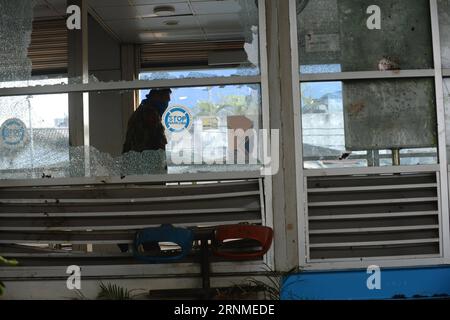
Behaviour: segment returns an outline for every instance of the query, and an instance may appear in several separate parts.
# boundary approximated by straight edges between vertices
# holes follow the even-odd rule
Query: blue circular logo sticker
[[[192,125],[192,115],[187,107],[178,105],[179,106],[174,106],[166,110],[164,114],[163,113],[164,124],[167,130],[173,133],[179,133],[184,131],[188,131]]]
[[[0,142],[2,147],[11,148],[19,148],[24,146],[28,140],[27,130],[24,122],[17,118],[13,118],[5,121],[0,128]]]

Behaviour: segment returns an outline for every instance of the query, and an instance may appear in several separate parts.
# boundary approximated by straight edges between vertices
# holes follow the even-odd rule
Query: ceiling
[[[251,27],[258,24],[256,1],[250,0],[116,0],[88,0],[91,12],[99,18],[115,36],[125,43],[146,43],[172,41],[227,40],[235,40],[242,39],[251,40]],[[40,20],[66,17],[66,0],[38,0],[35,9],[35,18]],[[155,7],[171,5],[175,12],[158,16],[154,12]]]

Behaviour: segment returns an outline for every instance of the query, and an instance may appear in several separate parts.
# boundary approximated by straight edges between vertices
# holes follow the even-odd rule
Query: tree
[[[221,114],[230,115],[254,115],[259,113],[259,105],[256,103],[254,98],[250,96],[240,95],[226,95],[228,96],[221,97],[221,99],[218,103],[214,103],[210,101],[203,100],[198,102],[196,108],[195,116],[217,116]]]

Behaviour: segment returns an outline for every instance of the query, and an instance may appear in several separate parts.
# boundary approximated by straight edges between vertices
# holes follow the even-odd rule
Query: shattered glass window
[[[225,154],[239,152],[227,130],[234,129],[258,131],[261,127],[261,97],[259,84],[250,84],[174,89],[173,105],[184,105],[192,113],[192,142],[178,141],[168,132],[166,149],[122,153],[129,118],[140,102],[137,92],[132,90],[93,92],[87,93],[89,104],[89,123],[83,123],[84,114],[81,93],[4,97],[0,98],[0,179],[28,178],[119,176],[170,173],[258,170],[261,165],[248,162],[241,164],[224,163]],[[88,0],[89,7],[101,18],[103,24],[99,24],[92,16],[88,16],[88,83],[130,81],[139,77],[143,80],[197,79],[202,78],[259,75],[259,13],[257,1],[231,0],[216,2],[202,1],[159,3],[149,0],[115,2],[113,6],[107,1]],[[77,84],[87,82],[84,76],[67,76],[76,72],[69,66],[69,57],[81,44],[76,42],[67,27],[67,1],[52,0],[40,1],[18,0],[0,0],[0,15],[10,17],[2,20],[0,31],[0,88]],[[253,145],[250,138],[245,136],[240,147],[245,154],[245,161],[260,149],[258,144]],[[193,163],[172,161],[180,151]],[[89,144],[81,138],[89,131]],[[139,76],[140,69],[147,71]]]
[[[164,149],[123,152],[124,143],[129,124],[122,120],[122,99],[128,91],[95,92],[89,93],[90,147],[69,145],[68,95],[60,94],[10,97],[0,97],[0,179],[58,178],[65,177],[97,177],[184,173],[238,171],[250,171],[259,170],[261,166],[258,158],[251,162],[250,157],[258,153],[260,140],[259,136],[253,140],[252,132],[258,134],[261,127],[260,85],[230,85],[224,86],[174,88],[168,109],[182,107],[190,113],[192,126],[180,135],[165,129],[164,135],[168,139]],[[247,135],[234,137],[231,133],[241,129]],[[149,90],[142,90],[140,100],[145,100]],[[238,156],[239,152],[243,152],[244,157],[242,162]],[[234,157],[232,162],[227,159],[231,153]],[[159,124],[165,125],[162,117]]]
[[[429,2],[428,0],[332,0],[297,0],[298,27],[300,67],[300,73],[329,73],[336,72],[421,69],[433,68],[433,59]],[[379,30],[376,21],[372,17],[379,20]],[[379,8],[374,11],[373,6]],[[376,24],[374,29],[372,23]]]
[[[307,82],[301,84],[301,100],[304,162],[305,168],[338,167],[379,166],[392,165],[392,149],[399,149],[401,165],[432,164],[437,163],[437,138],[434,93],[434,84],[432,79],[399,79],[395,80],[355,80],[328,82]]]
[[[202,78],[219,77],[242,76],[256,76],[260,73],[257,69],[245,67],[240,68],[223,68],[201,69],[175,70],[159,71],[150,71],[140,74],[140,80],[144,80],[183,79],[195,79]]]
[[[105,26],[101,31],[90,16],[88,26],[89,60],[105,59],[104,70],[108,60],[115,60],[120,65],[120,44],[127,43],[137,45],[132,54],[135,58],[135,69],[141,68],[153,71],[146,76],[146,80],[184,78],[204,78],[222,76],[250,76],[259,75],[259,13],[256,1],[238,0],[228,0],[217,2],[197,1],[190,3],[180,1],[166,4],[142,0],[137,3],[125,1],[110,4],[106,1],[88,0],[88,4],[98,14]],[[0,26],[0,82],[11,82],[7,87],[18,86],[25,83],[16,81],[30,80],[32,75],[53,72],[66,73],[68,68],[70,41],[70,33],[78,31],[68,30],[66,24],[68,14],[66,1],[52,0],[41,1],[19,0],[1,0],[0,13],[3,17]],[[94,70],[89,70],[89,76],[84,80],[79,76],[70,77],[69,84],[118,81],[122,79],[101,79]],[[101,50],[106,48],[110,51],[107,60]],[[39,84],[30,82],[24,85],[33,86]],[[131,76],[123,80],[134,80]],[[98,41],[99,36],[106,38]]]
[[[28,57],[28,48],[31,38],[34,1],[24,0],[11,1],[5,0],[1,0],[0,5],[0,82],[30,79],[32,67],[31,61]]]
[[[183,3],[172,4],[174,11],[185,16],[181,17],[175,15],[163,18],[143,16],[142,24],[146,27],[144,32],[137,33],[138,41],[144,43],[140,51],[142,68],[148,71],[145,76],[146,79],[203,78],[222,76],[248,76],[259,75],[259,25],[257,1],[239,0],[227,0],[216,2],[200,1],[190,2],[190,5]],[[119,21],[112,18],[107,23],[120,34],[126,32]],[[139,10],[143,10],[147,7],[148,11],[153,11],[154,6],[142,6]],[[99,8],[100,13],[108,8]],[[119,7],[116,11],[122,15]]]
[[[29,178],[41,177],[45,169],[57,167],[69,160],[68,99],[68,94],[56,94],[52,95],[21,96],[11,97],[0,97],[0,168],[2,178],[12,177]],[[67,83],[67,79],[62,78],[53,80],[34,80],[42,84],[53,84],[61,81]],[[1,88],[4,83],[0,83]]]
[[[442,64],[444,68],[450,69],[450,0],[439,0],[438,4],[439,12],[440,33],[441,41]]]

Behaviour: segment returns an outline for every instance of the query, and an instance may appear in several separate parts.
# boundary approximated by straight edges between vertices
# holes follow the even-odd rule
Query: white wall
[[[90,93],[90,141],[92,146],[103,152],[109,153],[113,155],[120,155],[124,138],[123,133],[121,96],[119,92],[104,92],[100,93]],[[120,44],[114,39],[91,17],[89,17],[89,74],[93,75],[101,81],[116,81],[121,80],[121,67]]]

